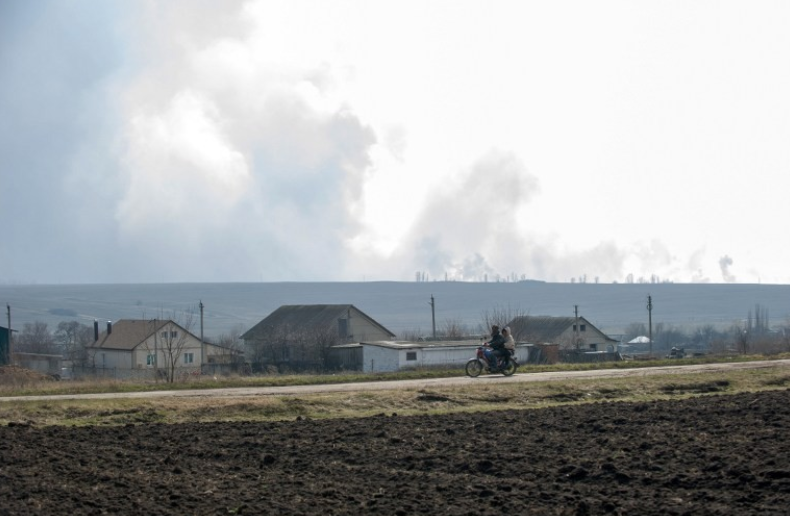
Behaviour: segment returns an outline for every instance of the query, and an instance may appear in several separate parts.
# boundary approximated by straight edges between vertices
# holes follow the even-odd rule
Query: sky
[[[366,1],[55,0],[0,0],[0,284],[286,281],[485,281],[790,283],[790,245],[786,244],[790,165],[790,3],[782,1],[500,1],[494,0]]]

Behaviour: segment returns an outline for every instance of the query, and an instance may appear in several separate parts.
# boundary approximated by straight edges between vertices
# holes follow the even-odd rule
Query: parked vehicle
[[[677,359],[684,358],[686,354],[684,348],[672,347],[669,354],[666,355],[666,358],[673,359]]]
[[[514,355],[511,351],[508,356],[498,359],[498,363],[496,368],[492,369],[485,355],[486,346],[481,346],[477,348],[475,357],[471,359],[466,363],[465,370],[466,374],[471,377],[478,377],[482,372],[493,373],[500,373],[506,376],[511,376],[517,371],[518,364]]]

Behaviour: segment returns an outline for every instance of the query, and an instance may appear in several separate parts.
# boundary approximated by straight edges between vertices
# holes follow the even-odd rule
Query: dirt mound
[[[17,366],[12,365],[10,366],[0,366],[0,385],[18,384],[20,383],[36,381],[52,381],[53,377],[47,374]]]
[[[604,403],[537,410],[408,417],[389,415],[347,420],[301,420],[279,423],[227,423],[71,428],[15,424],[0,428],[3,465],[0,471],[0,514],[107,514],[208,515],[231,514],[331,515],[379,514],[384,515],[442,514],[451,515],[537,514],[566,515],[786,515],[790,504],[790,390],[756,394],[702,396],[682,401],[639,403]]]

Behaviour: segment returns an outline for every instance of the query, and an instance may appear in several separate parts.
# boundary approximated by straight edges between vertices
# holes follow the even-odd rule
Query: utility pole
[[[652,299],[650,295],[648,295],[647,300],[647,307],[649,318],[649,355],[652,359],[652,349],[653,345],[652,330],[652,310],[653,306],[652,303]]]
[[[206,355],[206,348],[204,338],[204,306],[201,299],[199,302],[200,316],[200,330],[201,352],[201,372],[202,374],[203,364],[207,362]]]
[[[10,304],[7,304],[7,322],[8,326],[7,331],[8,342],[6,352],[6,359],[5,361],[6,365],[11,365],[12,353],[12,341],[11,318],[11,309]]]
[[[578,305],[574,305],[575,320],[574,327],[574,348],[579,350],[580,346],[579,327]]]
[[[436,340],[436,333],[435,312],[435,300],[433,294],[431,294],[431,300],[429,304],[431,305],[432,315],[432,336],[433,340]]]

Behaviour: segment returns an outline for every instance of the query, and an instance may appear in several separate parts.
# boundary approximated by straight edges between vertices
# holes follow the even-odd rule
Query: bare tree
[[[49,330],[46,323],[36,321],[32,323],[25,323],[21,332],[15,343],[14,351],[30,353],[51,354],[59,354],[59,350],[53,336]]]
[[[288,360],[289,356],[288,346],[289,328],[284,325],[273,325],[263,328],[259,328],[253,339],[246,342],[247,346],[252,362],[259,365],[268,364],[275,366],[280,363]]]
[[[328,367],[331,347],[343,341],[337,329],[333,327],[320,327],[304,328],[283,324],[260,329],[253,340],[247,342],[250,353],[251,361],[258,364],[266,364],[277,367],[281,372],[284,368],[309,369],[323,371]]]
[[[424,335],[421,329],[417,328],[418,329],[411,329],[403,330],[399,333],[398,338],[399,340],[411,342],[416,342],[425,340]]]
[[[76,321],[60,322],[54,335],[54,339],[60,348],[64,358],[70,361],[75,365],[85,366],[89,361],[87,347],[91,342],[93,338],[92,328]]]
[[[658,349],[668,350],[675,346],[682,346],[689,340],[685,333],[679,328],[663,323],[657,323],[653,335],[653,339],[657,350]]]
[[[167,383],[174,383],[178,366],[178,362],[189,342],[189,334],[195,323],[195,312],[192,308],[178,316],[174,311],[168,317],[163,314],[158,318],[149,321],[154,338],[146,340],[145,348],[148,352],[159,375],[162,375]],[[163,368],[159,368],[159,356],[163,356]]]
[[[220,350],[217,354],[229,357],[228,359],[222,359],[228,362],[238,362],[244,360],[244,348],[241,334],[243,333],[241,325],[237,325],[226,334],[222,334],[217,338],[216,343]]]
[[[315,329],[310,337],[313,344],[314,356],[319,357],[320,361],[318,365],[320,373],[325,371],[329,365],[331,361],[330,355],[332,347],[342,342],[338,331],[332,331],[325,328],[323,329]]]
[[[782,350],[786,352],[790,352],[790,319],[789,317],[784,326],[780,330]]]
[[[465,325],[462,325],[458,319],[448,319],[445,320],[441,333],[441,337],[446,340],[460,340],[469,333]]]
[[[739,353],[745,354],[749,351],[752,338],[750,325],[747,323],[746,325],[734,324],[731,330],[733,334],[736,348]]]
[[[481,329],[487,336],[492,326],[496,325],[503,328],[510,324],[514,319],[527,316],[529,312],[519,307],[503,306],[496,305],[490,310],[484,311],[481,316]],[[516,341],[521,341],[525,339],[527,335],[522,335],[517,328],[512,328],[513,336]]]
[[[718,333],[712,325],[708,324],[701,327],[696,328],[691,336],[690,341],[696,348],[701,349],[710,350],[714,341],[718,338]]]
[[[194,325],[194,312],[190,311],[184,314],[180,325],[185,331],[179,331],[178,324],[174,323],[173,317],[164,328],[164,331],[160,330],[162,350],[164,354],[166,370],[166,378],[169,383],[173,383],[175,379],[176,368],[188,341],[188,333]]]
[[[262,328],[259,327],[253,339],[246,341],[247,349],[251,358],[251,362],[261,368],[271,367],[275,368],[289,359],[289,352],[288,345],[290,332],[288,327],[284,325],[274,325]]]

